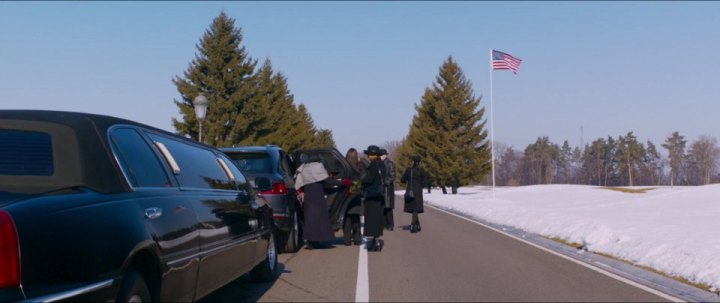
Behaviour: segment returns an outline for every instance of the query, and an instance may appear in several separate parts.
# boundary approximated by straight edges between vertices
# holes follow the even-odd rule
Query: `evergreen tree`
[[[483,118],[484,108],[479,109],[480,99],[475,97],[470,83],[465,77],[461,69],[450,56],[439,69],[439,74],[431,89],[427,87],[420,103],[416,108],[417,112],[413,119],[410,130],[405,139],[401,154],[405,155],[398,164],[401,171],[410,165],[409,157],[416,154],[423,157],[425,167],[444,190],[445,185],[451,186],[453,194],[457,193],[457,188],[462,185],[480,181],[490,170],[490,148]]]
[[[251,59],[241,44],[242,40],[241,28],[235,28],[235,21],[227,16],[224,11],[214,19],[210,27],[196,46],[198,52],[182,78],[176,76],[173,80],[183,100],[174,100],[183,117],[181,121],[173,118],[174,127],[180,135],[188,135],[192,138],[198,138],[198,125],[192,102],[195,97],[203,93],[209,101],[206,117],[203,126],[203,138],[208,144],[218,146],[229,146],[247,136],[245,122],[241,121],[241,114],[250,109],[244,105],[252,98],[254,91],[253,73],[257,62]]]
[[[296,129],[295,132],[297,136],[293,141],[293,144],[297,146],[293,148],[292,147],[288,150],[294,150],[310,148],[317,147],[318,143],[317,130],[314,124],[314,121],[303,103],[298,106],[298,113],[296,116],[296,120],[294,123]]]
[[[336,146],[335,142],[333,138],[332,130],[328,129],[320,129],[317,134],[317,147],[321,148],[325,148],[329,147],[336,148]]]
[[[675,185],[677,180],[677,176],[679,175],[683,160],[685,157],[685,145],[687,141],[684,140],[684,136],[679,135],[679,132],[675,131],[670,137],[666,138],[666,142],[662,144],[662,147],[666,148],[669,154],[668,157],[669,159],[671,172],[670,181],[671,186]]]
[[[629,186],[635,186],[634,178],[639,168],[639,164],[641,164],[645,152],[642,143],[638,142],[632,131],[625,136],[620,136],[618,140],[617,158],[618,160],[618,172],[624,179]]]
[[[648,139],[647,144],[646,152],[643,160],[646,173],[646,180],[643,182],[648,185],[660,185],[660,179],[662,175],[663,167],[662,163],[662,159],[655,145]]]
[[[591,145],[584,148],[582,160],[582,174],[586,184],[596,185],[601,186],[605,180],[607,175],[606,171],[608,166],[606,159],[607,144],[603,138],[599,138],[591,143]]]
[[[560,150],[558,146],[550,141],[548,137],[539,137],[535,143],[531,144],[526,147],[524,157],[527,159],[529,166],[527,166],[529,173],[534,178],[530,180],[531,184],[551,184],[556,171],[557,158],[559,158]]]
[[[601,183],[603,186],[614,185],[619,185],[618,160],[617,155],[618,147],[618,143],[615,139],[609,136],[605,142],[603,156],[602,160],[603,174],[603,178]]]
[[[574,184],[579,184],[582,182],[581,179],[580,169],[582,161],[582,153],[583,155],[582,149],[578,146],[577,146],[573,149],[572,156],[572,179],[571,183]]]
[[[568,184],[570,183],[572,172],[572,149],[569,145],[568,141],[565,140],[560,150],[558,161],[558,182]]]
[[[312,119],[303,105],[303,113],[294,103],[294,97],[289,91],[286,78],[283,74],[274,72],[270,60],[266,60],[256,76],[258,93],[253,97],[253,103],[258,105],[259,109],[263,111],[264,123],[252,134],[256,135],[242,145],[262,145],[273,144],[279,146],[288,152],[293,152],[301,148],[307,148],[314,144],[316,134]]]

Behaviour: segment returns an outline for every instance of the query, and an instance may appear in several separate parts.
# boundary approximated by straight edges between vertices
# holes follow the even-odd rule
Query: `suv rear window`
[[[265,153],[233,153],[228,155],[241,172],[248,174],[269,173],[273,172],[272,162],[269,154]]]
[[[0,130],[0,165],[0,175],[33,176],[51,176],[54,172],[53,154],[51,137],[48,133],[31,131],[9,130]]]

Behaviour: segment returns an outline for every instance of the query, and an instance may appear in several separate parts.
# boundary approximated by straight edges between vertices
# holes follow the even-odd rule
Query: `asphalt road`
[[[396,230],[385,232],[385,246],[382,252],[367,252],[367,287],[358,287],[358,269],[361,259],[360,246],[343,246],[340,231],[334,248],[323,250],[302,250],[293,254],[279,255],[280,276],[272,283],[253,283],[244,277],[206,297],[202,302],[260,301],[265,302],[347,302],[356,300],[356,289],[368,289],[370,293],[363,296],[374,302],[398,302],[523,301],[540,301],[649,302],[668,301],[663,298],[597,272],[482,226],[427,207],[420,219],[423,228],[420,233],[410,234],[408,227],[410,215],[395,209]]]

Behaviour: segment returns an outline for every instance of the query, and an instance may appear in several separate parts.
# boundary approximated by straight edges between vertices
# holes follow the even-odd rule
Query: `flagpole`
[[[495,160],[494,153],[494,124],[493,101],[493,66],[492,64],[493,60],[492,53],[492,49],[490,49],[490,96],[491,100],[490,101],[491,123],[491,159],[492,181],[492,191],[493,199],[495,196],[495,177],[494,158]]]

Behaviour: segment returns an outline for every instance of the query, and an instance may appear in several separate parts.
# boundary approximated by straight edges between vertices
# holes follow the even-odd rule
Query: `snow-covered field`
[[[496,187],[494,195],[488,186],[460,188],[457,195],[443,195],[439,189],[434,189],[430,195],[425,191],[425,201],[429,204],[463,213],[470,217],[519,228],[548,237],[556,237],[569,242],[584,244],[589,251],[605,253],[637,264],[651,267],[667,274],[683,277],[693,282],[706,284],[720,290],[720,184],[695,187],[634,187],[638,188],[654,188],[644,193],[625,193],[600,187],[572,185],[545,185],[518,187]]]

